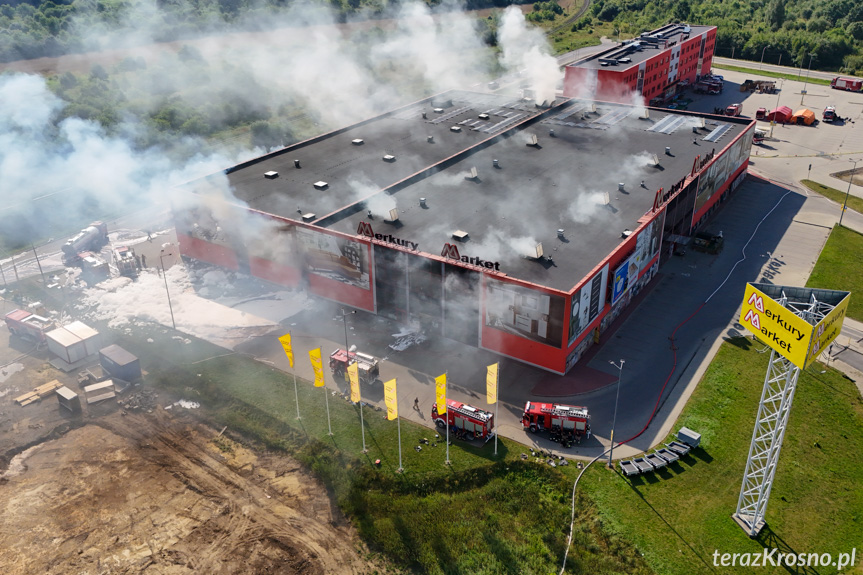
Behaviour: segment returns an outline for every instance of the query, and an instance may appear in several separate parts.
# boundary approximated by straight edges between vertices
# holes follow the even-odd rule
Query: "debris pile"
[[[143,389],[130,394],[117,402],[125,411],[149,410],[155,407],[158,394],[151,389]]]

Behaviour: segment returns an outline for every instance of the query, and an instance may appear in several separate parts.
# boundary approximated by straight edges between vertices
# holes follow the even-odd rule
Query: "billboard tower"
[[[849,301],[850,292],[747,283],[739,322],[773,349],[768,367],[757,415],[736,511],[732,517],[750,537],[756,537],[765,524],[764,517],[800,371],[816,359],[839,334]]]

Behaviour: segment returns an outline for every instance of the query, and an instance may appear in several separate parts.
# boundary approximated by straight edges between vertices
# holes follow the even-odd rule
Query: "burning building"
[[[400,321],[420,322],[428,336],[449,338],[561,374],[567,372],[656,272],[673,239],[692,234],[744,178],[755,124],[749,120],[561,98],[545,106],[502,95],[452,91],[270,153],[184,186],[186,200],[174,206],[178,238],[182,256],[211,263]],[[207,190],[229,187],[232,196],[217,196]]]

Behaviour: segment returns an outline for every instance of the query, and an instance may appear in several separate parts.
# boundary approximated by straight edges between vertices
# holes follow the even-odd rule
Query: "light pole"
[[[615,424],[616,424],[616,417],[622,373],[623,365],[624,367],[625,360],[621,359],[619,361],[620,365],[615,364],[613,361],[609,361],[610,364],[618,368],[619,372],[618,382],[616,394],[615,405],[610,440],[610,447],[608,463],[608,468],[613,468],[612,458],[614,443],[613,437]]]
[[[763,61],[766,49],[771,46],[768,44],[763,48],[762,53],[759,70],[761,70],[763,67]]]
[[[856,165],[859,160],[849,160],[853,162],[853,168],[851,174],[849,178],[849,182],[841,213],[840,214],[839,225],[842,226],[842,219],[845,212],[847,208],[847,203],[850,192],[851,186],[856,169]]]
[[[806,93],[806,88],[811,69],[811,64],[814,54],[810,52],[810,56],[809,65],[807,71],[807,75],[805,80],[803,89],[801,91],[801,105],[803,104]]]
[[[784,85],[784,78],[780,82],[780,86],[777,92],[777,101],[776,106],[774,110],[774,115],[771,121],[770,137],[772,138],[773,134],[773,130],[775,126],[776,122],[776,117],[775,113],[779,107],[779,101],[783,85]]]
[[[164,255],[164,248],[160,253],[160,263],[162,270],[162,274],[164,279],[169,308],[170,314],[171,316],[173,329],[176,331],[176,326],[171,302],[166,273],[164,265],[164,261],[165,253]]]

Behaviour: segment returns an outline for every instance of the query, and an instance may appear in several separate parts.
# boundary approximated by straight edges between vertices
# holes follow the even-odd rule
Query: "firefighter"
[[[414,405],[414,409],[419,412],[420,410],[419,406],[419,402],[418,398],[415,398]]]

